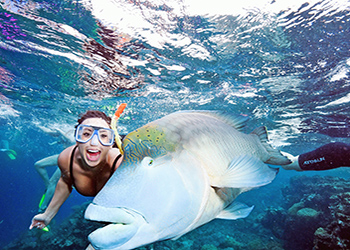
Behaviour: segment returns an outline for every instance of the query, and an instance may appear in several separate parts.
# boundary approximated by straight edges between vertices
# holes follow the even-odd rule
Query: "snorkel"
[[[121,154],[124,154],[122,147],[122,143],[117,129],[117,122],[120,116],[123,112],[127,105],[126,103],[122,103],[118,108],[115,113],[113,117],[112,116],[111,127],[115,134],[115,141],[118,148]]]

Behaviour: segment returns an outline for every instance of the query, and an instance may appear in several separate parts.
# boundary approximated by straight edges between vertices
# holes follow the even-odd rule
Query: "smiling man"
[[[39,214],[33,217],[30,229],[35,227],[41,229],[46,227],[57,213],[62,205],[69,196],[73,187],[81,194],[85,196],[94,196],[99,192],[121,163],[123,158],[118,148],[113,147],[115,134],[111,127],[111,118],[107,116],[102,112],[89,110],[78,120],[75,133],[76,145],[69,147],[62,151],[58,158],[58,165],[61,171],[61,176],[57,184],[54,195],[44,214]]]

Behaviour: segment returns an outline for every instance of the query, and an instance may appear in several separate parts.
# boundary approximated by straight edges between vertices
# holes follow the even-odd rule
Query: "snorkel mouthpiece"
[[[117,122],[119,118],[123,112],[127,105],[126,103],[122,103],[118,108],[115,113],[113,117],[112,116],[111,127],[115,134],[115,141],[119,150],[122,153],[120,154],[124,154],[122,147],[122,143],[117,129]]]

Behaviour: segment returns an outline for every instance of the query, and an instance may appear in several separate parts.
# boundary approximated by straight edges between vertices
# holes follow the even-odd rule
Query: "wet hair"
[[[111,118],[109,117],[104,113],[100,111],[96,110],[89,110],[84,113],[85,114],[80,115],[80,118],[78,120],[78,125],[76,125],[76,127],[81,124],[81,123],[87,119],[92,118],[100,118],[106,121],[109,126],[111,125]]]

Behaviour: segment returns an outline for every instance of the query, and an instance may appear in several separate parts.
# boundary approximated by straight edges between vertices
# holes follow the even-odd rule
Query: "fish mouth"
[[[85,219],[100,222],[107,225],[96,230],[91,233],[88,238],[94,248],[99,249],[117,249],[121,246],[128,242],[136,234],[138,230],[141,225],[146,223],[146,221],[142,215],[137,212],[130,209],[119,207],[115,208],[111,207],[105,207],[97,205],[98,204],[91,203],[88,207],[85,212]]]
[[[140,214],[130,209],[121,207],[106,207],[91,203],[87,208],[85,212],[85,219],[101,222],[108,223],[129,224],[130,224],[134,223],[137,218],[141,216]]]

